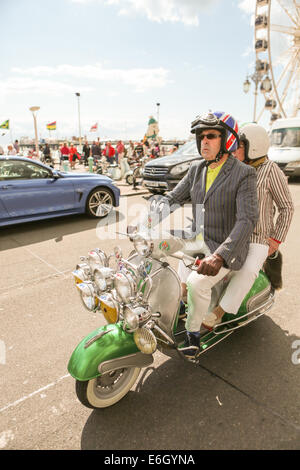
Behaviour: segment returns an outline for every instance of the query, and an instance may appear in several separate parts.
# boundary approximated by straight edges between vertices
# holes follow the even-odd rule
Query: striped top
[[[268,245],[268,238],[273,238],[281,242],[284,242],[291,223],[294,207],[290,191],[287,182],[287,178],[275,162],[266,159],[264,163],[257,167],[257,191],[259,206],[259,210],[260,214],[259,219],[251,236],[250,242],[264,244]],[[276,209],[278,213],[275,221]]]

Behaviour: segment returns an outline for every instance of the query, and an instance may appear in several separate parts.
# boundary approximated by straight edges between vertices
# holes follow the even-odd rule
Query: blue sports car
[[[67,215],[85,213],[91,217],[100,218],[105,217],[112,210],[113,206],[119,207],[120,189],[116,187],[111,179],[103,175],[84,173],[68,173],[55,170],[41,163],[24,157],[6,156],[0,158],[0,227],[13,224]]]

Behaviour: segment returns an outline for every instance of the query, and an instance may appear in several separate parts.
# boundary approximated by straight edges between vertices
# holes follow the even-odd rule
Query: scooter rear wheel
[[[108,407],[113,405],[122,399],[129,391],[137,379],[141,369],[136,367],[137,368],[130,368],[118,369],[88,381],[76,381],[76,393],[79,400],[84,406],[95,409]]]

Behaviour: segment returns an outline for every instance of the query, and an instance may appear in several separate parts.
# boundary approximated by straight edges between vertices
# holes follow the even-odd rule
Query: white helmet
[[[244,124],[240,129],[240,141],[245,142],[245,161],[254,160],[262,157],[267,155],[270,144],[270,140],[267,131],[261,126],[255,123]]]

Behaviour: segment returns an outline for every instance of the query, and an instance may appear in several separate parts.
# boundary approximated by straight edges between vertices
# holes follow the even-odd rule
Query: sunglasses
[[[207,134],[201,134],[199,137],[200,141],[202,141],[205,137],[209,140],[212,140],[220,137],[222,136],[217,134],[211,133]]]

